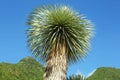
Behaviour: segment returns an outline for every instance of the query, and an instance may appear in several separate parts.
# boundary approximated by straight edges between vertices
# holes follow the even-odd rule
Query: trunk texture
[[[50,52],[49,56],[46,62],[46,68],[44,76],[44,80],[66,80],[66,77],[68,65],[68,60],[66,52],[66,49],[64,45],[60,45],[58,49],[56,50],[58,51],[52,50],[51,53]]]

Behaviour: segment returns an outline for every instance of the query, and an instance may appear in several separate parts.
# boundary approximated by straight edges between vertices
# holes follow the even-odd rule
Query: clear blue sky
[[[91,50],[92,51],[88,52],[88,56],[85,58],[83,62],[79,62],[69,66],[68,73],[68,75],[79,73],[81,73],[85,75],[87,75],[95,69],[102,66],[108,66],[113,67],[120,68],[120,22],[120,0],[0,0],[0,62],[4,62],[15,63],[19,62],[19,60],[25,57],[30,56],[31,56],[31,54],[28,49],[26,41],[27,40],[26,35],[26,30],[28,27],[26,23],[28,16],[32,10],[36,7],[41,6],[45,4],[65,4],[70,6],[77,11],[81,13],[86,15],[88,19],[90,19],[95,25],[95,35],[92,39],[91,46]]]

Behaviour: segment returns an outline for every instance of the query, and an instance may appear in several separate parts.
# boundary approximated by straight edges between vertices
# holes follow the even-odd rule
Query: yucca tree
[[[28,43],[31,50],[34,56],[37,57],[43,61],[47,62],[46,63],[46,69],[44,75],[44,80],[65,80],[66,78],[67,70],[69,61],[71,64],[71,62],[73,63],[77,61],[83,57],[86,56],[86,52],[89,48],[90,36],[91,38],[92,30],[91,23],[82,15],[74,11],[70,8],[66,6],[62,5],[51,5],[49,6],[43,6],[34,10],[33,11],[30,15],[29,19],[28,20],[28,24],[32,27],[29,27],[27,35],[28,35]]]

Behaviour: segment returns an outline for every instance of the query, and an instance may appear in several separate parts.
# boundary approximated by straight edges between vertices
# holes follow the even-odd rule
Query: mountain
[[[120,80],[120,69],[118,69],[110,67],[100,67],[102,68],[98,68],[91,76],[86,79],[88,80]]]
[[[0,63],[0,80],[43,80],[43,75],[45,68],[41,64],[31,57],[26,57],[28,58],[25,58],[21,60],[20,61],[20,62],[16,64],[4,63]]]
[[[31,57],[27,57],[21,60],[16,64],[4,63],[0,63],[0,80],[43,80],[43,74],[45,69],[43,65],[42,65],[34,59]],[[92,75],[87,78],[87,80],[116,80],[120,80],[120,69],[113,68],[109,67],[101,67],[97,69],[96,70]],[[82,80],[86,80],[84,77],[80,79],[80,77],[78,76],[73,76],[72,75],[70,79],[70,76],[68,80]],[[72,78],[73,77],[73,79]]]

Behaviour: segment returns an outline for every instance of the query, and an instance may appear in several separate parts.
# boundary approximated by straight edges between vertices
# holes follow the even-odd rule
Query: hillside
[[[26,57],[28,58],[25,58],[21,60],[16,64],[4,63],[0,63],[0,80],[43,80],[43,75],[45,68],[42,66],[44,65],[42,65],[34,59],[30,57]],[[120,80],[120,69],[113,68],[109,67],[100,67],[102,68],[98,68],[91,76],[86,79],[88,80]],[[80,80],[78,79],[75,76],[74,79],[69,79],[72,80]]]
[[[4,63],[0,63],[0,80],[43,80],[42,76],[43,76],[44,71],[44,67],[38,62],[32,58],[30,57],[29,57],[22,59],[19,63],[15,64]]]
[[[86,80],[120,80],[120,69],[113,68],[109,67],[100,67],[102,68],[98,68],[93,74],[94,75],[92,75]]]

